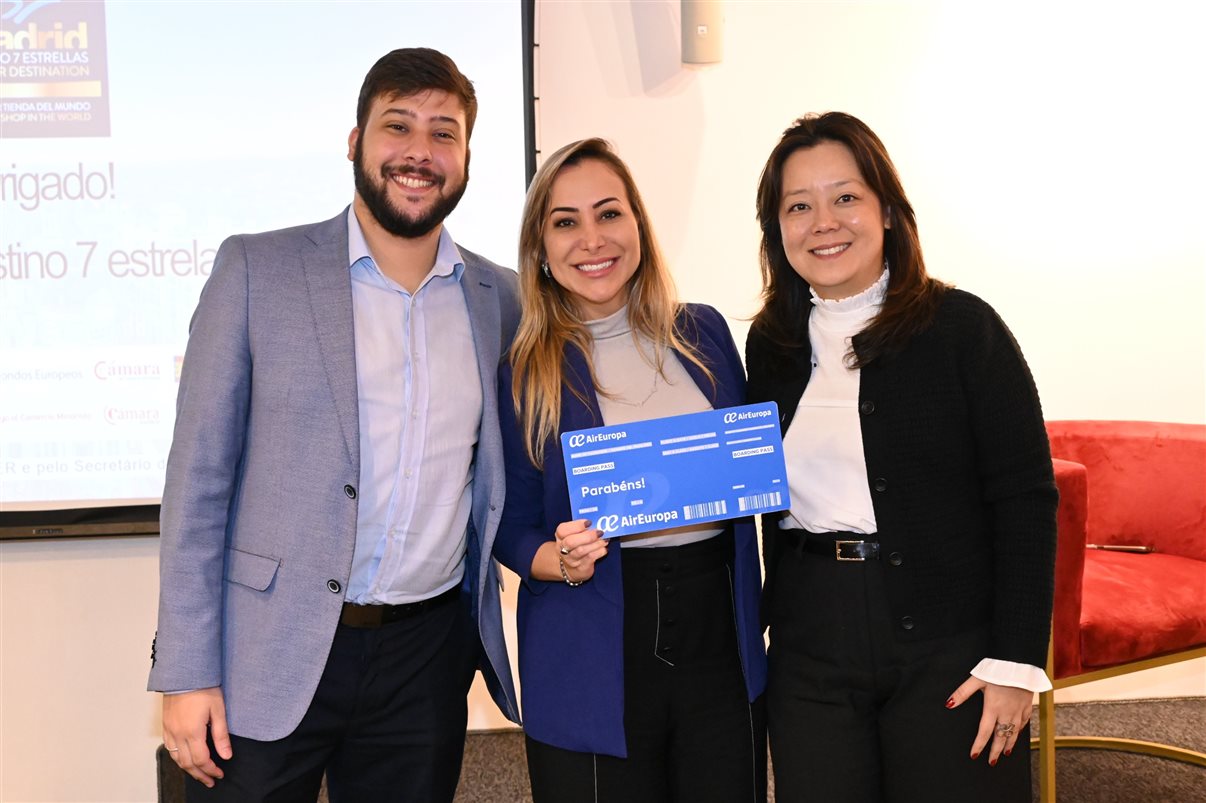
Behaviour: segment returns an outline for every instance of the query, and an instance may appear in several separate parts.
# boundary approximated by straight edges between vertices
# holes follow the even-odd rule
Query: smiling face
[[[629,285],[641,261],[641,250],[638,224],[622,180],[607,164],[595,159],[585,159],[579,163],[563,167],[553,181],[544,222],[543,249],[554,280],[567,291],[583,320],[597,320],[618,311],[627,301]]]
[[[794,269],[822,299],[840,299],[855,295],[870,287],[881,275],[884,259],[884,231],[890,224],[877,196],[866,184],[849,149],[840,143],[824,141],[814,146],[797,150],[785,160],[782,172],[782,192],[778,213],[785,255]]]
[[[357,207],[369,213],[389,233],[399,237],[416,238],[430,234],[451,213],[464,193],[467,181],[468,155],[465,115],[461,102],[454,96],[440,90],[429,90],[406,96],[380,96],[373,101],[363,128],[354,128],[349,137],[349,157],[354,164]]]

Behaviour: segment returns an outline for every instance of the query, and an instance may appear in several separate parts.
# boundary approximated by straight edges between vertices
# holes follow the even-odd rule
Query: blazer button
[[[888,484],[886,478],[875,478],[873,487],[876,492],[883,492],[887,490]]]
[[[875,403],[869,400],[867,400],[860,403],[859,408],[860,412],[865,415],[869,415],[875,411]]]
[[[901,628],[907,631],[910,631],[914,629],[915,625],[913,618],[907,615],[900,618],[900,624]]]
[[[903,561],[903,555],[899,552],[892,552],[889,556],[888,561],[890,565],[895,566],[900,566]]]
[[[329,591],[333,593],[340,593],[342,589],[341,585],[338,581],[334,579],[329,579],[326,584]]]
[[[355,499],[357,495],[356,489],[352,485],[346,484],[343,489],[346,496],[351,499]]]

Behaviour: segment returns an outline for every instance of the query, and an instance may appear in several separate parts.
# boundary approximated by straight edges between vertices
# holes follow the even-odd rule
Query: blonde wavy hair
[[[612,398],[599,384],[591,358],[592,338],[573,301],[571,294],[542,272],[541,263],[545,259],[544,237],[552,186],[563,169],[592,159],[607,166],[621,179],[638,226],[641,260],[628,286],[627,313],[634,338],[643,336],[653,343],[654,368],[663,375],[663,355],[667,346],[703,370],[714,381],[714,376],[679,330],[676,320],[682,307],[656,241],[649,218],[630,171],[608,142],[597,137],[569,143],[547,158],[534,176],[527,193],[521,225],[518,266],[522,317],[508,356],[513,369],[512,402],[523,431],[528,457],[537,468],[543,468],[544,444],[559,431],[566,348],[575,348],[585,357],[595,393]],[[571,384],[571,391],[587,406],[590,402]]]

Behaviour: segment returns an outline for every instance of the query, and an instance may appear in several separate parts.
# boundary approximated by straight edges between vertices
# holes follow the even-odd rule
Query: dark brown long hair
[[[863,367],[882,355],[900,350],[914,336],[930,326],[940,301],[949,285],[927,276],[914,213],[895,168],[881,140],[865,123],[841,111],[803,116],[787,129],[770,155],[761,175],[757,197],[757,212],[762,232],[760,260],[763,283],[763,307],[754,318],[753,327],[776,344],[792,348],[808,341],[807,323],[811,305],[808,284],[787,261],[778,214],[782,199],[784,165],[793,152],[827,142],[842,144],[850,151],[865,182],[885,210],[890,224],[884,233],[884,253],[891,271],[883,306],[867,328],[852,339],[851,367]]]

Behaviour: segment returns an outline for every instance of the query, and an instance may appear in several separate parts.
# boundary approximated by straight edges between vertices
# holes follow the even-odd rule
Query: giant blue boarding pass
[[[562,433],[561,438],[573,517],[588,519],[609,538],[786,509],[790,504],[776,403],[770,402]]]

